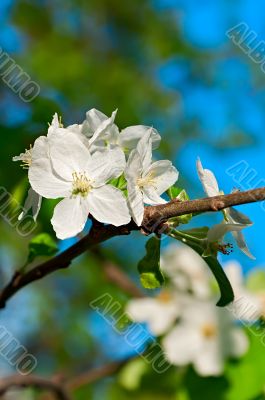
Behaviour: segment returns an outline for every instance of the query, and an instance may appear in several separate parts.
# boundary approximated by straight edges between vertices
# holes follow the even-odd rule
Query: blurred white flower
[[[246,288],[244,281],[243,271],[241,266],[238,262],[233,260],[229,262],[224,265],[225,272],[232,286],[234,293],[235,298],[233,302],[229,306],[229,308],[236,318],[244,322],[253,322],[257,321],[260,317],[265,316],[265,292],[252,292]]]
[[[182,313],[182,316],[179,323],[166,335],[162,341],[162,345],[165,351],[165,355],[169,362],[178,366],[183,366],[188,364],[192,364],[199,375],[204,376],[212,376],[221,375],[224,369],[224,364],[226,359],[232,357],[240,357],[248,350],[248,340],[243,330],[235,326],[228,310],[216,307],[212,301],[206,301],[192,300],[185,308]]]
[[[161,268],[165,275],[169,277],[171,282],[175,285],[176,289],[185,292],[190,292],[195,296],[201,298],[208,298],[212,293],[210,286],[210,280],[211,276],[207,265],[203,259],[193,250],[187,246],[178,246],[174,244],[167,248],[161,257]]]
[[[53,199],[64,198],[55,208],[52,223],[58,238],[63,239],[75,236],[84,229],[89,213],[100,222],[112,224],[116,226],[126,224],[131,220],[125,197],[121,191],[111,185],[105,184],[111,179],[120,176],[124,169],[125,163],[125,156],[115,150],[107,150],[101,153],[90,154],[87,147],[74,135],[69,132],[62,137],[54,138],[49,144],[47,153],[47,138],[41,137],[36,140],[32,153],[34,161],[29,170],[29,178],[32,188],[41,196]]]
[[[250,252],[248,248],[241,230],[246,227],[251,226],[253,223],[247,216],[231,207],[227,208],[223,211],[225,217],[224,222],[228,224],[229,228],[228,230],[232,232],[232,234],[235,239],[240,250],[250,258],[255,259]],[[199,158],[197,161],[197,169],[199,177],[204,189],[205,193],[210,197],[218,196],[219,195],[224,194],[219,188],[217,181],[212,171],[203,168],[203,167]],[[214,234],[220,237],[222,236],[222,231],[224,228],[221,223],[215,226]],[[213,232],[209,230],[210,234]]]
[[[146,322],[151,333],[158,336],[163,334],[167,332],[173,325],[180,314],[181,308],[178,296],[174,292],[167,290],[165,290],[160,292],[158,296],[154,298],[149,297],[137,299],[132,300],[127,304],[126,311],[130,318],[136,322]]]
[[[131,214],[137,225],[140,226],[142,222],[144,213],[144,203],[151,205],[154,205],[166,203],[164,199],[160,197],[167,189],[175,183],[178,178],[178,172],[169,160],[162,160],[152,163],[152,129],[149,129],[140,140],[137,145],[136,149],[132,150],[129,156],[125,172],[125,177],[127,181],[128,198]]]

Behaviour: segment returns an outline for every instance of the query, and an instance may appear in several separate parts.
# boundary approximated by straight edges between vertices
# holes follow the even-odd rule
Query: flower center
[[[217,329],[215,325],[210,323],[205,323],[201,328],[202,335],[206,338],[209,339],[217,335]]]
[[[152,172],[150,172],[145,176],[137,179],[136,183],[139,188],[141,189],[146,186],[154,186],[155,188],[155,180],[153,176]]]
[[[85,172],[83,173],[79,173],[75,172],[72,174],[73,178],[73,185],[72,194],[76,197],[79,193],[82,197],[86,197],[92,188],[92,181],[89,179],[87,177]]]
[[[169,303],[172,299],[172,297],[169,291],[167,290],[162,290],[157,297],[158,300],[163,303]]]

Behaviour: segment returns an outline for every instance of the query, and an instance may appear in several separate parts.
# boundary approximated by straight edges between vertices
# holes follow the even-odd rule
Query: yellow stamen
[[[217,332],[217,329],[215,325],[210,323],[207,323],[201,327],[201,330],[204,337],[208,339],[209,337],[209,339],[216,336]]]
[[[155,184],[156,182],[153,176],[152,172],[143,177],[139,178],[138,178],[136,182],[139,188],[142,188],[146,186],[151,186],[155,187]]]
[[[92,189],[92,181],[89,179],[87,177],[85,172],[83,173],[79,173],[75,172],[72,174],[73,178],[73,185],[72,194],[76,197],[79,193],[82,197],[86,197],[91,189]]]

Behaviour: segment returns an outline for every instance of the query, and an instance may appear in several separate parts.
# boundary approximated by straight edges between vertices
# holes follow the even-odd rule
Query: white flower
[[[35,223],[40,210],[42,201],[42,197],[31,188],[28,191],[28,193],[23,209],[22,213],[19,215],[18,220],[22,220],[27,213],[31,210],[32,210],[32,215]]]
[[[134,149],[141,138],[150,128],[142,125],[130,126],[119,132],[118,126],[114,124],[115,115],[116,117],[117,110],[113,112],[111,117],[109,118],[101,112],[95,109],[91,109],[86,114],[86,119],[80,127],[81,131],[86,137],[90,138],[90,146],[93,146],[93,150],[95,149],[100,150],[100,148],[105,147],[105,143],[118,146],[124,151],[130,150]],[[152,143],[153,149],[158,148],[161,138],[157,131],[152,127]]]
[[[226,263],[224,267],[225,272],[232,286],[235,298],[233,302],[229,306],[230,310],[236,318],[242,321],[249,322],[254,322],[258,320],[261,316],[265,316],[264,297],[264,292],[258,293],[253,293],[247,289],[244,283],[244,278],[241,265],[236,261],[231,261]]]
[[[209,270],[204,260],[193,250],[187,246],[178,246],[174,244],[168,247],[167,249],[161,257],[161,269],[170,279],[177,289],[183,292],[191,292],[195,296],[201,298],[207,298],[211,295],[210,282],[211,274],[210,276]]]
[[[241,231],[243,228],[251,226],[253,223],[247,216],[231,207],[227,208],[223,211],[225,219],[224,222],[231,225],[228,231],[232,231],[232,234],[235,239],[240,250],[250,258],[255,259],[249,250],[246,243],[243,235]],[[199,158],[197,161],[197,169],[199,177],[204,189],[205,193],[210,197],[217,196],[224,193],[220,191],[220,190],[216,179],[212,171],[203,168],[203,167]],[[215,228],[215,233],[218,234],[218,227],[222,230],[226,229],[221,224],[217,224]],[[238,226],[239,229],[235,226],[240,224],[241,228]],[[234,225],[236,229],[232,229],[232,225]]]
[[[28,194],[26,200],[25,199],[24,209],[20,215],[19,214],[18,220],[22,220],[27,213],[31,210],[32,210],[32,215],[35,222],[36,220],[40,210],[42,201],[42,197],[38,194],[31,188],[28,190]],[[23,163],[21,164],[24,169],[30,169],[30,168],[32,164],[32,148],[31,146],[29,150],[25,150],[25,153],[21,153],[19,156],[15,156],[11,159],[14,161],[20,161]]]
[[[127,181],[128,198],[131,214],[137,225],[140,226],[142,222],[144,213],[144,203],[151,205],[166,203],[164,199],[160,197],[167,189],[175,183],[178,178],[178,172],[169,160],[163,160],[152,163],[152,131],[150,128],[140,140],[137,145],[136,149],[132,150],[129,156],[125,172],[125,177]]]
[[[42,201],[42,197],[31,188],[30,188],[24,205],[24,209],[22,213],[18,217],[19,220],[23,219],[26,214],[32,209],[32,214],[35,221],[36,221],[38,215],[40,210]],[[13,161],[22,161],[22,168],[30,170],[33,161],[32,154],[33,149],[31,146],[30,149],[25,151],[25,153],[22,153],[18,156],[13,157]],[[56,112],[53,117],[52,122],[48,129],[47,138],[51,139],[59,131],[61,127],[58,117],[58,115]],[[45,141],[45,146],[47,146],[49,142]]]
[[[215,307],[212,301],[201,301],[195,300],[184,308],[180,322],[166,335],[162,341],[162,345],[165,351],[165,355],[169,362],[178,366],[182,366],[192,363],[198,375],[207,376],[215,376],[223,373],[225,360],[230,357],[240,357],[247,351],[248,345],[248,340],[243,330],[235,326],[228,310]]]
[[[151,333],[157,336],[161,335],[167,332],[173,325],[180,314],[181,309],[180,304],[178,297],[174,293],[166,290],[160,292],[158,296],[154,298],[149,297],[138,299],[131,300],[127,305],[126,310],[127,313],[132,320],[136,322],[146,322]]]
[[[79,140],[78,136],[69,132],[63,136],[59,135],[50,141],[45,137],[41,137],[36,140],[32,153],[33,162],[29,171],[29,178],[32,188],[43,197],[55,199],[64,198],[55,208],[52,223],[58,238],[63,239],[74,236],[83,230],[89,214],[100,222],[112,224],[116,226],[126,224],[131,220],[125,198],[121,191],[110,185],[106,184],[110,179],[117,177],[123,172],[125,161],[124,155],[114,149],[91,155],[87,147]]]

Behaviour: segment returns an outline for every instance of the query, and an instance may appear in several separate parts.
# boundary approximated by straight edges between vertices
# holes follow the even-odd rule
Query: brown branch
[[[93,383],[103,378],[114,374],[117,372],[125,365],[130,361],[137,356],[133,356],[128,358],[124,360],[116,361],[110,363],[87,371],[69,380],[66,384],[67,389],[72,392],[80,387]]]
[[[108,281],[116,285],[126,293],[132,296],[137,298],[141,298],[145,296],[142,290],[129,278],[127,274],[122,271],[119,266],[110,261],[107,256],[103,253],[101,249],[97,247],[90,249],[93,255],[101,264],[104,273]]]
[[[58,400],[71,400],[70,394],[67,391],[62,385],[51,380],[49,380],[36,376],[32,375],[28,376],[16,375],[0,379],[0,396],[2,396],[9,390],[16,387],[23,388],[29,387],[33,387],[44,390],[48,390],[54,394]]]
[[[122,360],[114,361],[102,366],[90,369],[72,378],[67,379],[63,378],[59,379],[47,379],[34,375],[27,376],[17,375],[10,376],[0,379],[0,396],[2,396],[8,391],[16,387],[20,388],[33,387],[44,390],[46,390],[54,394],[58,400],[71,400],[70,392],[72,393],[79,388],[93,383],[101,379],[112,375],[117,372],[130,361],[138,357],[138,355],[134,355]]]
[[[23,274],[17,271],[7,285],[0,293],[0,308],[4,308],[7,300],[13,296],[16,292],[25,286],[57,270],[68,267],[75,258],[94,246],[116,236],[130,234],[131,231],[140,229],[132,222],[126,226],[116,227],[110,225],[106,226],[98,223],[94,224],[89,234],[65,251],[53,258],[35,267],[29,271]],[[154,232],[159,232],[161,229],[161,224],[170,218],[191,213],[200,213],[212,211],[214,212],[219,211],[228,207],[265,200],[265,187],[257,189],[250,190],[243,192],[237,192],[227,195],[223,195],[182,202],[176,201],[172,201],[166,204],[146,207],[142,228],[149,233]]]

